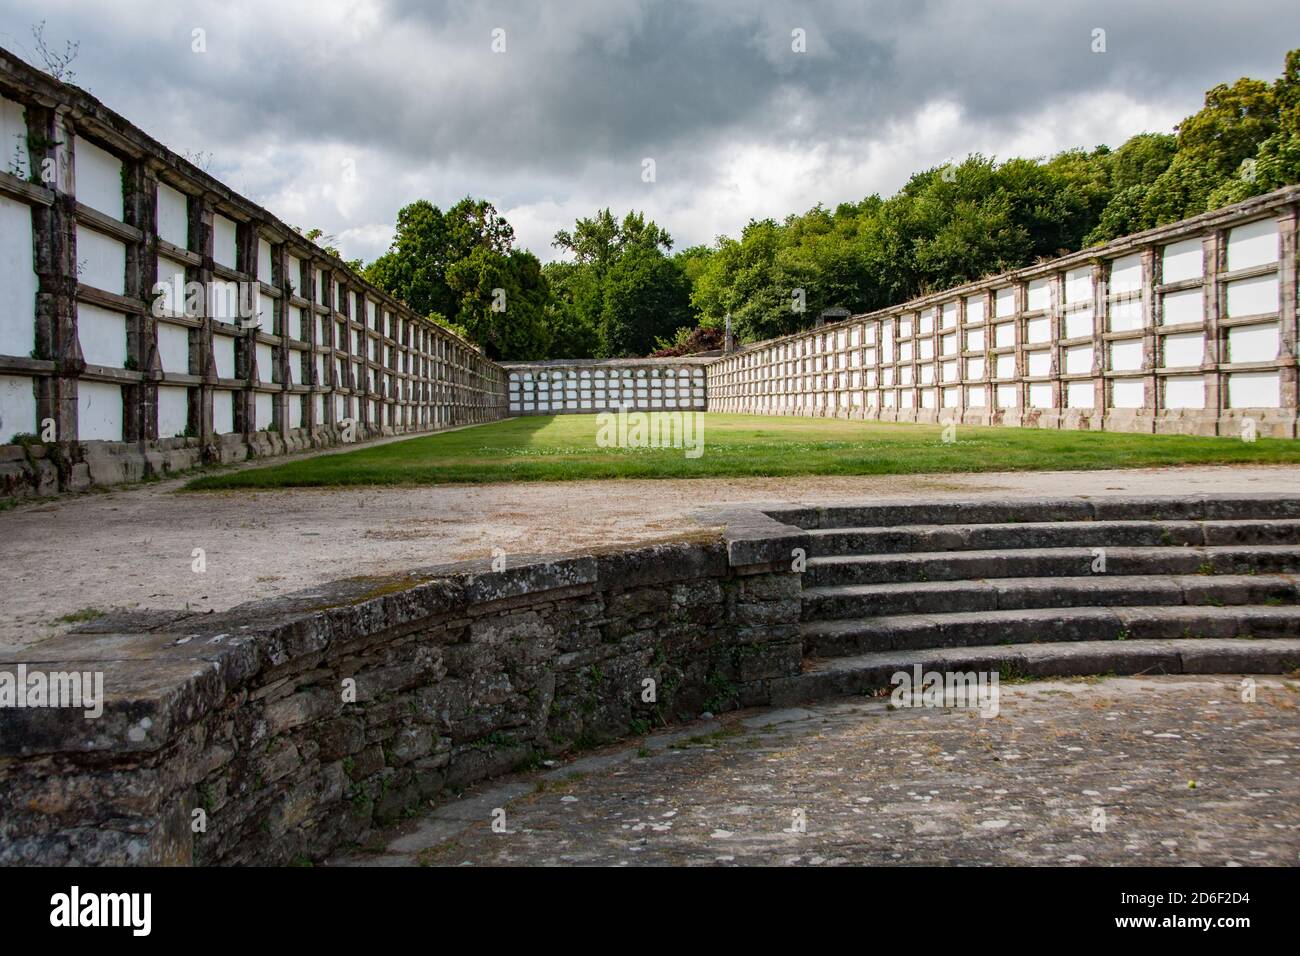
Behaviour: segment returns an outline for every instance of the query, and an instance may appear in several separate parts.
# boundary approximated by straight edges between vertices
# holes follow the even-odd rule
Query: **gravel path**
[[[690,515],[710,505],[783,501],[815,503],[884,497],[933,500],[948,497],[1131,493],[1172,494],[1241,491],[1300,493],[1300,468],[1247,466],[1080,472],[994,473],[967,475],[662,480],[435,486],[413,488],[323,489],[178,493],[179,480],[22,506],[0,513],[0,650],[34,644],[73,626],[58,619],[88,608],[184,608],[223,610],[248,600],[292,592],[322,581],[361,575],[377,575],[451,561],[489,557],[494,547],[509,553],[557,552],[664,537],[700,528]],[[206,572],[192,571],[195,548],[203,548]]]

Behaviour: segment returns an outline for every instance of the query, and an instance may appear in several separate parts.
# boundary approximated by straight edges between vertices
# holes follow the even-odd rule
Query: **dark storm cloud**
[[[633,156],[733,138],[762,141],[854,137],[911,114],[938,97],[959,102],[972,121],[1009,121],[1062,95],[1123,85],[1162,98],[1176,93],[1194,96],[1212,81],[1246,71],[1276,73],[1287,45],[1300,35],[1294,3],[1265,1],[1238,4],[1020,3],[923,2],[768,4],[686,2],[436,3],[395,0],[381,6],[377,29],[311,23],[281,31],[248,8],[182,4],[154,22],[134,23],[96,5],[78,15],[52,8],[49,29],[82,39],[82,77],[112,101],[171,92],[201,108],[223,139],[270,128],[285,139],[383,141],[386,149],[418,159],[469,160],[486,168],[531,164],[550,171],[579,169],[593,154]],[[205,25],[210,52],[200,58],[189,50],[190,23]],[[1092,28],[1107,30],[1107,54],[1090,52]],[[807,54],[791,52],[791,29],[807,31]],[[491,30],[506,29],[507,53],[491,52]],[[20,24],[25,16],[16,5],[5,20]]]
[[[549,3],[281,0],[277,3],[46,2],[38,15],[28,3],[0,0],[0,44],[30,54],[29,23],[44,16],[49,36],[81,40],[77,81],[177,150],[212,149],[223,173],[246,175],[270,193],[298,186],[303,168],[271,157],[307,156],[336,145],[378,158],[391,181],[408,170],[439,169],[439,183],[519,202],[590,195],[592,206],[647,155],[672,169],[676,180],[708,189],[724,157],[742,148],[855,151],[889,147],[890,131],[939,101],[957,105],[961,126],[956,135],[1016,130],[1079,95],[1117,92],[1139,102],[1179,104],[1178,113],[1194,110],[1208,86],[1243,74],[1272,77],[1300,33],[1294,0],[1177,3],[930,0],[804,3],[577,0]],[[363,222],[391,222],[396,209],[379,210],[375,202],[400,203],[408,184],[388,182],[364,202]],[[191,30],[206,29],[207,53],[191,52]],[[806,31],[807,53],[793,53],[791,30]],[[506,53],[491,52],[494,28],[505,29]],[[1091,52],[1095,28],[1105,29],[1106,53]]]

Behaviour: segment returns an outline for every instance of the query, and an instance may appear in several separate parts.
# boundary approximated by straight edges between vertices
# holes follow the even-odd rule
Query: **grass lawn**
[[[193,490],[306,486],[379,485],[629,478],[903,474],[1016,470],[1120,468],[1188,464],[1300,462],[1300,441],[1262,438],[1251,444],[1238,439],[964,426],[956,428],[956,442],[944,443],[941,426],[707,413],[704,418],[702,455],[689,459],[682,448],[598,447],[596,414],[526,417],[276,465],[196,478],[185,487]]]

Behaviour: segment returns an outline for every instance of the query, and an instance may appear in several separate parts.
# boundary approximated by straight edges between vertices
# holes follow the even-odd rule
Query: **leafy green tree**
[[[480,245],[448,268],[447,282],[460,301],[455,320],[466,332],[470,340],[480,345],[490,358],[502,360],[524,360],[544,358],[549,354],[551,339],[545,321],[545,310],[549,297],[548,286],[539,260],[530,251],[513,249],[504,254]]]
[[[673,334],[679,326],[692,324],[689,308],[689,283],[683,268],[665,254],[673,245],[670,234],[635,210],[618,220],[608,208],[589,218],[578,219],[573,230],[559,230],[552,244],[572,254],[574,261],[554,272],[560,280],[561,300],[551,308],[552,331],[562,336],[567,352],[592,348],[601,357],[643,355],[651,351],[658,337]]]
[[[599,329],[600,354],[610,357],[645,355],[654,349],[658,338],[673,336],[677,329],[691,324],[689,286],[681,269],[655,246],[636,244],[627,247],[610,267],[602,285],[603,301]]]
[[[1254,158],[1261,145],[1278,130],[1278,112],[1272,85],[1260,80],[1241,78],[1231,85],[1220,84],[1207,93],[1204,107],[1178,126],[1177,151],[1170,165],[1153,184],[1146,198],[1147,217],[1157,226],[1197,214],[1226,201],[1234,201],[1243,190],[1232,188],[1214,195],[1218,189],[1241,175],[1243,163]]]
[[[703,245],[696,245],[676,252],[672,258],[682,272],[689,284],[693,288],[698,278],[707,267],[708,262],[714,253],[710,247]]]
[[[1132,137],[1110,156],[1108,165],[1111,190],[1116,193],[1137,186],[1149,186],[1168,168],[1177,151],[1177,140],[1174,135],[1162,133],[1142,133]]]
[[[549,358],[588,358],[596,356],[600,348],[598,331],[603,304],[599,282],[592,269],[577,263],[565,262],[551,262],[542,267],[550,290],[550,298],[546,306],[545,323],[552,337]]]
[[[576,262],[595,267],[598,274],[603,275],[624,250],[632,246],[646,246],[669,251],[672,246],[672,240],[668,233],[652,221],[647,221],[642,213],[628,212],[620,223],[607,207],[591,218],[577,220],[573,231],[561,230],[554,235],[553,245],[572,253]]]
[[[396,232],[389,250],[368,266],[364,274],[368,280],[401,299],[421,314],[439,313],[445,316],[456,316],[460,310],[460,297],[447,280],[448,268],[480,248],[499,256],[507,256],[513,245],[513,229],[490,202],[465,197],[445,212],[426,200],[419,200],[399,210]]]
[[[1254,156],[1243,161],[1236,175],[1226,180],[1211,193],[1207,202],[1208,208],[1217,208],[1300,181],[1300,50],[1292,50],[1287,55],[1283,73],[1274,83],[1271,92],[1277,115],[1276,129],[1261,143]]]
[[[1097,244],[1155,226],[1155,220],[1147,201],[1152,185],[1169,167],[1176,153],[1177,139],[1171,134],[1139,134],[1132,137],[1107,158],[1106,167],[1109,176],[1110,197],[1097,219],[1097,223],[1084,238],[1084,245]]]
[[[549,301],[548,286],[539,261],[532,253],[513,248],[514,230],[489,201],[466,197],[445,211],[424,199],[400,209],[395,236],[389,250],[365,268],[366,277],[416,310],[460,331],[496,359],[529,359],[545,357],[552,341],[546,326],[546,308]]]

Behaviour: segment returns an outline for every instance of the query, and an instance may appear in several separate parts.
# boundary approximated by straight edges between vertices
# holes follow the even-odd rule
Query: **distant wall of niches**
[[[663,359],[560,360],[504,364],[508,374],[509,414],[516,415],[580,414],[623,409],[630,411],[705,411],[708,403],[706,370],[713,358],[668,358]]]
[[[1035,265],[784,338],[748,345],[708,366],[709,411],[1210,435],[1297,437],[1297,215],[1300,187],[1290,187],[1220,210]]]
[[[0,495],[39,494],[148,476],[204,463],[311,448],[349,439],[438,429],[501,418],[507,413],[505,371],[467,343],[366,282],[342,261],[156,141],[83,91],[50,78],[0,49],[0,491]]]

